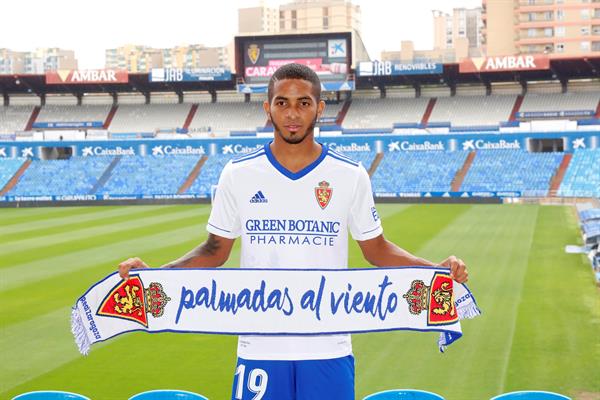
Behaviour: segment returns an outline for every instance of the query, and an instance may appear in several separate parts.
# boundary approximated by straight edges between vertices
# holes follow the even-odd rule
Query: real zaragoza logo
[[[157,318],[163,315],[165,306],[171,299],[165,293],[161,284],[156,282],[151,282],[148,288],[144,288],[139,275],[130,275],[129,279],[121,282],[113,288],[102,302],[96,314],[106,316],[130,320],[138,323],[148,328],[148,313]]]
[[[321,209],[325,209],[329,203],[331,199],[333,189],[329,187],[329,183],[326,181],[321,181],[315,189],[315,195],[318,203]]]
[[[456,311],[453,296],[453,283],[449,274],[441,273],[436,273],[432,279],[430,286],[426,286],[422,280],[416,280],[412,281],[410,290],[403,295],[409,306],[409,312],[414,315],[419,315],[423,310],[427,310],[428,314],[428,325],[444,325],[453,323],[458,320],[458,315]]]
[[[249,45],[248,50],[247,49],[248,56],[253,65],[257,62],[261,52],[260,47],[256,44],[253,44]]]

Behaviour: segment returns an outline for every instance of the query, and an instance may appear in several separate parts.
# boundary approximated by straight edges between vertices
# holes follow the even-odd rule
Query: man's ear
[[[323,113],[325,108],[325,104],[324,100],[319,100],[317,112],[317,116],[320,117]]]
[[[269,121],[271,121],[270,106],[269,102],[266,99],[263,103],[263,109],[265,112]]]

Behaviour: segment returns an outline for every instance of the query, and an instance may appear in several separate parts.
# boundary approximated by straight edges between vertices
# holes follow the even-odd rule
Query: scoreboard
[[[235,38],[236,71],[238,77],[243,77],[245,84],[258,86],[267,84],[274,71],[281,66],[290,63],[297,63],[306,65],[315,71],[319,76],[322,82],[343,82],[347,81],[350,70],[352,55],[351,33],[347,32],[337,33],[291,35],[253,36],[240,36]]]

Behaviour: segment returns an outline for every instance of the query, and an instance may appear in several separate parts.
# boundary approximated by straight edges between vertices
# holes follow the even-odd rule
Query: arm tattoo
[[[199,254],[203,256],[214,256],[218,250],[221,246],[220,242],[217,240],[215,235],[209,233],[208,237],[205,243],[202,244],[199,249]]]

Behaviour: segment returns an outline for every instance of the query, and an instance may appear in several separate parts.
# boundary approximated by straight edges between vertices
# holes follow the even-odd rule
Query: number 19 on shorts
[[[243,364],[239,364],[234,375],[237,377],[237,384],[235,390],[235,399],[239,400],[243,399],[244,386],[246,386],[251,393],[255,393],[251,400],[261,400],[266,392],[268,381],[268,376],[265,370],[258,368],[252,369],[246,373],[246,366]]]

